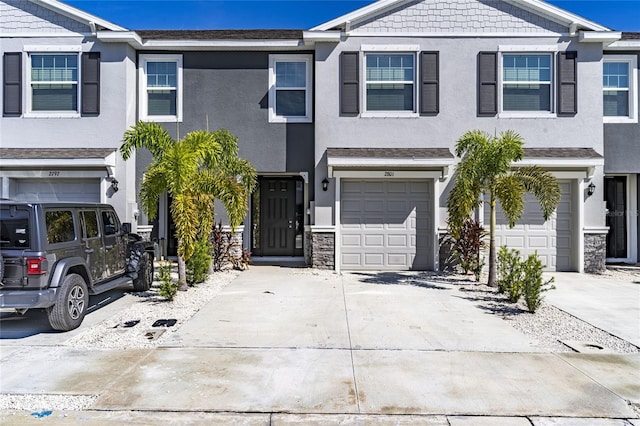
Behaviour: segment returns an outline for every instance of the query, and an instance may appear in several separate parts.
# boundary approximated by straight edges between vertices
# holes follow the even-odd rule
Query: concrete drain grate
[[[586,341],[564,340],[560,340],[560,342],[577,352],[582,353],[587,353],[591,354],[598,353],[612,353],[612,350],[598,343],[594,342]]]
[[[144,335],[148,340],[156,340],[167,330],[163,329],[157,329],[155,330],[147,330]]]

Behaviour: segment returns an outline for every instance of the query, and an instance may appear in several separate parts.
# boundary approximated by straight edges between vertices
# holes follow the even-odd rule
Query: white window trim
[[[82,72],[81,59],[81,46],[60,46],[24,46],[25,56],[23,66],[23,81],[25,81],[26,93],[25,111],[22,116],[25,118],[81,118],[81,104],[82,100],[81,85]],[[33,103],[32,98],[33,90],[32,92],[31,67],[31,54],[42,55],[76,55],[78,65],[76,87],[77,85],[76,96],[76,101],[77,111],[33,111],[32,108]]]
[[[556,73],[557,63],[555,54],[558,50],[557,46],[536,45],[526,46],[501,45],[497,47],[499,52],[498,59],[498,87],[499,92],[498,99],[499,108],[498,118],[546,118],[551,119],[557,117],[556,112],[556,89],[557,77]],[[550,98],[550,111],[504,111],[503,88],[504,84],[503,77],[503,58],[505,53],[508,54],[525,54],[523,55],[549,54],[551,58]]]
[[[638,111],[639,107],[638,102],[638,60],[636,55],[603,55],[603,66],[605,62],[627,62],[629,65],[629,115],[625,117],[621,116],[603,116],[603,123],[638,123]],[[603,86],[602,91],[603,95],[606,89]]]
[[[360,96],[360,100],[363,112],[359,115],[364,118],[419,118],[418,107],[418,78],[419,74],[418,65],[418,54],[419,46],[409,45],[398,45],[368,46],[362,48],[363,53],[360,66],[361,72],[362,89]],[[377,54],[383,53],[394,54],[410,54],[414,56],[413,97],[413,111],[369,111],[366,109],[367,101],[367,76],[366,61],[368,53]],[[383,82],[387,84],[393,82]]]
[[[269,55],[269,94],[268,121],[274,123],[310,123],[313,119],[313,98],[312,87],[313,77],[312,68],[313,64],[312,59],[312,55],[306,54],[279,54],[277,55]],[[285,116],[276,114],[276,62],[304,62],[306,70],[305,83],[306,81],[305,94],[305,110],[306,114],[303,116]]]
[[[154,122],[182,122],[183,116],[183,62],[182,55],[178,54],[140,54],[138,71],[139,81],[139,119]],[[156,61],[169,62],[175,62],[177,65],[176,100],[176,115],[169,115],[165,116],[155,115],[148,115],[148,109],[147,86],[146,70],[147,62],[158,62]]]

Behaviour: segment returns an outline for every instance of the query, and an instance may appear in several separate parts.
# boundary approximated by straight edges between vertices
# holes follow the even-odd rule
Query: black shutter
[[[359,52],[342,52],[340,59],[340,115],[347,116],[357,116],[359,112]]]
[[[420,72],[421,76],[420,81],[420,115],[436,115],[439,111],[439,52],[422,52],[420,56]]]
[[[577,112],[577,51],[558,52],[558,97],[557,114],[562,115],[575,115]]]
[[[478,57],[478,115],[496,115],[497,113],[497,62],[497,52],[479,52]]]
[[[81,114],[96,115],[100,113],[100,52],[90,52],[82,54],[82,74],[81,78],[82,84],[81,94],[82,98],[81,105]]]
[[[20,52],[5,53],[3,57],[3,116],[20,116],[22,113],[22,53]]]

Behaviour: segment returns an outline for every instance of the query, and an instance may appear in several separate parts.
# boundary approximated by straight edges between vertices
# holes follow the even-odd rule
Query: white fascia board
[[[341,25],[359,20],[361,20],[366,17],[380,12],[390,7],[396,6],[407,1],[408,0],[380,0],[376,2],[339,17],[310,29],[313,31],[325,31]]]
[[[63,168],[76,168],[99,167],[110,167],[110,162],[104,158],[76,159],[60,159],[50,158],[48,159],[3,159],[1,165],[2,168],[22,168],[45,167],[58,169]]]
[[[303,31],[303,39],[306,44],[312,44],[316,42],[330,42],[337,43],[341,41],[341,31]]]
[[[606,51],[611,50],[640,50],[640,40],[620,40],[612,43],[604,47]]]
[[[301,47],[302,44],[300,40],[210,40],[150,40],[143,43],[142,48],[149,49],[192,49],[215,48],[230,48],[234,49],[239,48],[288,48]]]
[[[588,159],[582,158],[574,158],[576,159],[566,158],[557,159],[551,158],[526,158],[513,164],[515,167],[536,165],[545,168],[558,168],[556,169],[565,168],[581,168],[586,169],[593,167],[604,166],[604,158],[592,158]]]
[[[544,32],[527,33],[523,32],[449,32],[361,32],[356,29],[347,33],[347,36],[386,38],[548,38],[567,37],[570,33]]]
[[[89,26],[91,22],[108,30],[117,31],[127,31],[127,29],[119,26],[96,16],[92,15],[56,0],[29,0],[34,3],[53,11],[57,12],[70,18],[83,23]]]
[[[139,49],[143,47],[142,40],[138,34],[133,31],[121,31],[117,32],[107,31],[98,31],[97,37],[100,41],[107,42],[122,43],[126,43],[130,44],[133,48]]]
[[[569,25],[575,23],[581,28],[582,28],[594,31],[610,31],[610,29],[594,22],[560,8],[554,6],[548,3],[538,0],[507,0],[512,3],[519,4],[550,18],[554,18],[563,22]]]
[[[622,32],[610,31],[579,31],[579,42],[584,43],[605,43],[609,44],[620,40],[622,36]]]

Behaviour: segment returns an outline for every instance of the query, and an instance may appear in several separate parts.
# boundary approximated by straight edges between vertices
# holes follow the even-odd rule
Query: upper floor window
[[[310,55],[270,55],[269,60],[270,64],[269,73],[269,122],[311,122],[312,118],[312,75],[311,68],[312,64]]]
[[[140,55],[140,118],[152,121],[181,121],[182,117],[182,55]]]
[[[390,111],[415,112],[415,80],[416,76],[415,55],[411,53],[365,53],[365,80],[365,104],[367,112]]]
[[[506,112],[514,111],[543,112],[552,112],[552,54],[527,54],[523,53],[511,54],[504,53],[502,57],[502,110]]]
[[[78,87],[79,77],[78,54],[46,53],[31,53],[30,58],[30,90],[31,112],[78,112]]]
[[[606,122],[627,121],[637,121],[637,83],[636,78],[637,60],[635,56],[628,56],[608,55],[604,57],[603,66],[603,112]]]

